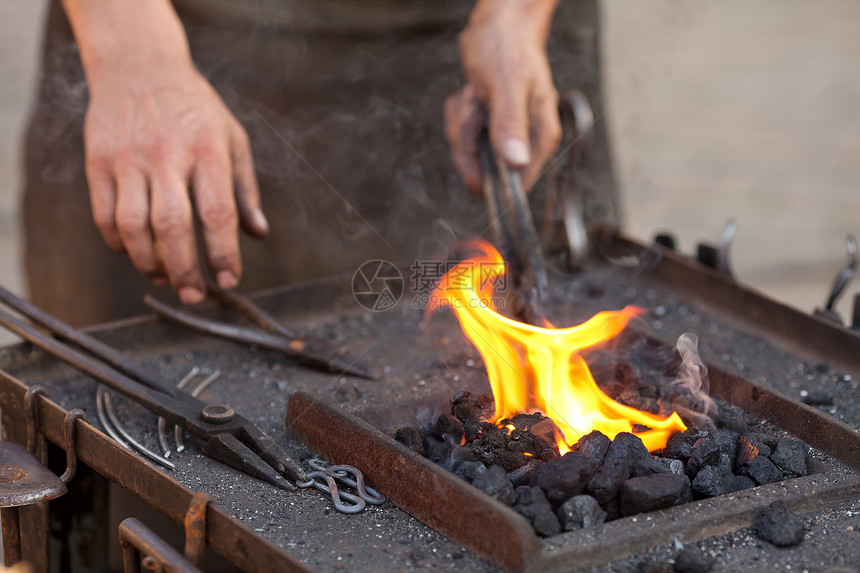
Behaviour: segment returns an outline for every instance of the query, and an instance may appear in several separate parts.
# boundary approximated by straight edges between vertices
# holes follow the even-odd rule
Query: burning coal
[[[557,427],[555,440],[562,455],[570,450],[570,445],[595,429],[611,439],[623,432],[634,432],[634,425],[648,428],[636,433],[650,451],[663,448],[672,434],[684,431],[686,427],[676,412],[663,417],[618,403],[605,394],[597,385],[581,353],[618,335],[641,309],[629,307],[617,312],[601,312],[583,324],[567,328],[554,328],[549,322],[544,328],[522,323],[502,315],[496,310],[493,297],[495,283],[505,274],[505,264],[500,254],[485,241],[470,244],[479,254],[455,266],[442,280],[437,288],[429,312],[448,306],[454,310],[464,332],[482,355],[487,371],[495,405],[492,423],[512,418],[518,414],[542,412],[551,418]],[[702,364],[691,359],[690,369]]]

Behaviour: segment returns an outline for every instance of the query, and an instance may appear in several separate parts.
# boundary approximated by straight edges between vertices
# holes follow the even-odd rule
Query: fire
[[[481,353],[487,370],[495,404],[494,424],[518,414],[541,411],[552,419],[563,435],[556,435],[559,448],[563,454],[582,436],[593,430],[598,430],[612,439],[620,432],[632,432],[634,424],[646,426],[648,430],[637,433],[649,451],[663,448],[671,434],[687,429],[676,412],[664,418],[620,404],[607,396],[598,386],[580,352],[619,334],[641,309],[629,306],[618,312],[601,312],[583,324],[567,328],[539,327],[519,322],[504,316],[495,310],[493,300],[495,282],[505,274],[505,264],[500,254],[487,242],[471,242],[470,247],[482,253],[457,265],[448,272],[437,287],[428,312],[449,306],[454,310],[464,332]]]

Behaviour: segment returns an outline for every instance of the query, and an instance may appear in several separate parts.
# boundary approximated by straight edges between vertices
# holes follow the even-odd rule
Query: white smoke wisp
[[[716,405],[709,395],[709,382],[707,368],[701,359],[698,350],[698,337],[691,333],[683,333],[677,340],[676,347],[682,359],[677,376],[669,385],[668,395],[673,397],[671,401],[674,408],[681,414],[699,423],[706,422],[713,419],[717,411]]]

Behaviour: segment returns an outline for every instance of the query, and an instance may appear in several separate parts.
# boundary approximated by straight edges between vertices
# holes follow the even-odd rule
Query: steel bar
[[[151,388],[159,390],[179,400],[183,400],[185,395],[174,386],[166,383],[151,372],[127,359],[114,349],[87,335],[73,328],[25,300],[18,297],[0,286],[0,301],[71,342],[99,357],[118,371],[132,378],[139,380]],[[19,330],[13,328],[17,334],[24,336]]]

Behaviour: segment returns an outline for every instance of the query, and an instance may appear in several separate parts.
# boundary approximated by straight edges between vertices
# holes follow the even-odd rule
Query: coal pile
[[[421,428],[407,427],[398,430],[394,438],[528,518],[539,535],[550,536],[566,531],[590,527],[618,518],[666,508],[694,500],[709,498],[807,474],[808,445],[776,431],[733,406],[717,400],[717,419],[672,436],[664,449],[650,453],[636,434],[623,432],[611,440],[596,430],[582,437],[569,453],[561,455],[553,437],[554,422],[540,413],[518,415],[497,425],[486,421],[493,406],[490,397],[463,392],[451,400],[451,411]]]

